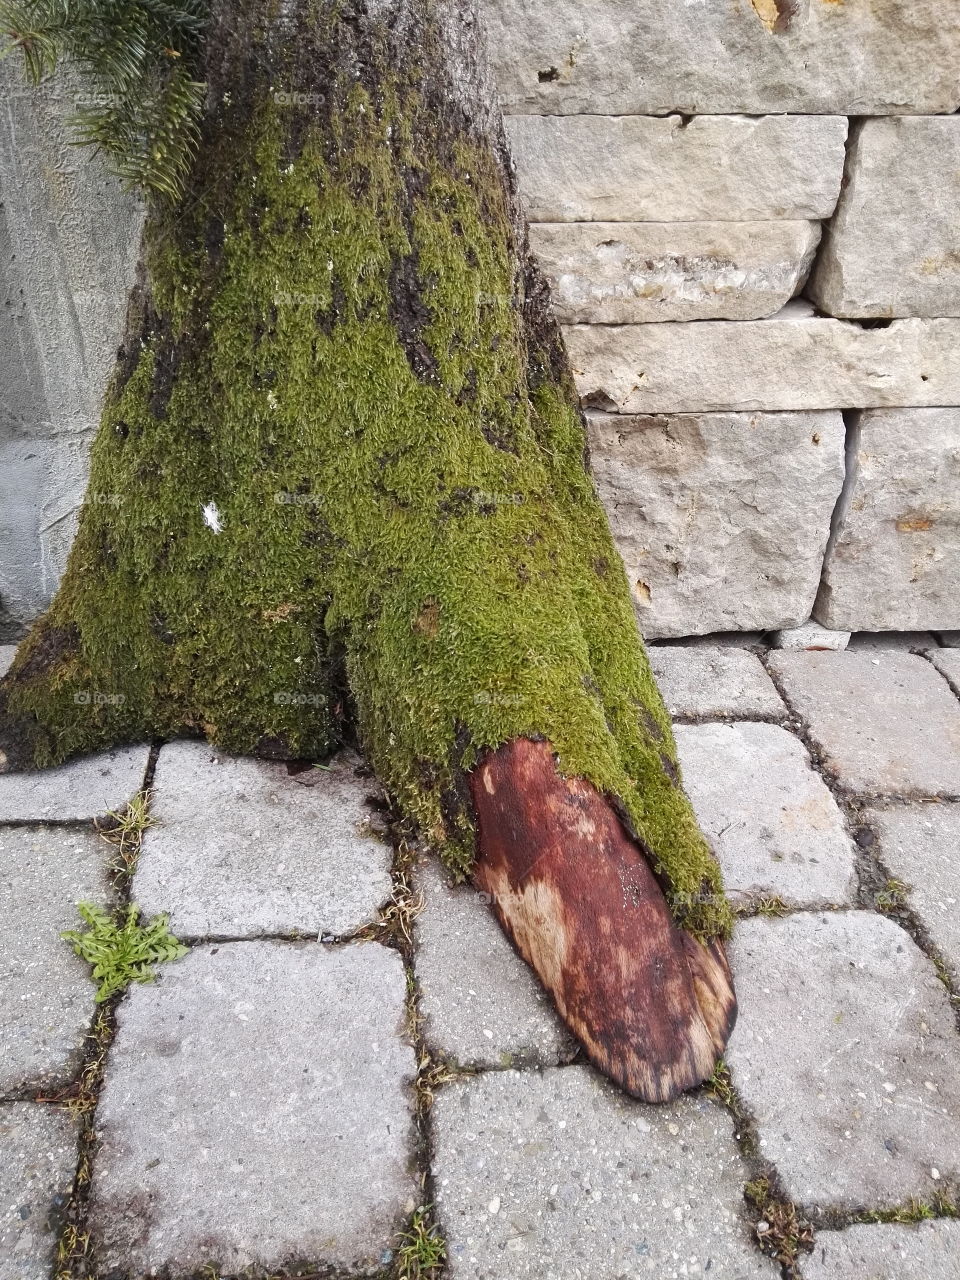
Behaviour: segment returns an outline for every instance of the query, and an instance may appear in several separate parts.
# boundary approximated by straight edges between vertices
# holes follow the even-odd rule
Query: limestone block
[[[823,311],[843,317],[960,316],[960,117],[920,117],[867,120],[861,123],[850,145],[843,193],[827,234],[808,293]]]
[[[625,223],[542,223],[531,226],[531,244],[551,283],[555,314],[565,323],[630,323],[716,319],[750,320],[770,316],[794,296],[807,276],[820,235],[819,223],[792,220],[755,222]]]
[[[38,89],[28,85],[15,59],[9,59],[0,66],[0,81],[5,107],[5,127],[0,137],[0,262],[0,293],[5,304],[0,310],[0,438],[15,433],[53,435],[88,429],[98,419],[101,396],[112,371],[138,255],[142,212],[136,200],[125,192],[100,159],[74,147],[66,120],[84,104],[83,87],[67,74],[59,74]]]
[[[814,622],[810,622],[798,627],[775,632],[771,639],[771,647],[791,651],[816,650],[845,651],[851,641],[851,632],[831,631]]]
[[[823,581],[816,607],[816,616],[825,626],[850,630],[951,629],[960,626],[960,408],[878,409],[860,414],[851,427],[848,476],[832,542],[826,558]]]
[[[960,319],[901,319],[884,328],[865,328],[850,322],[814,316],[809,305],[797,300],[766,320],[625,325],[572,325],[564,331],[580,393],[588,407],[631,413],[676,413],[736,410],[778,411],[857,407],[960,405]]]
[[[506,127],[531,222],[570,222],[595,220],[660,222],[718,220],[811,219],[831,216],[839,196],[848,122],[841,116],[699,116],[689,121],[678,115],[663,117],[621,115],[545,116],[508,116]]]
[[[857,115],[955,111],[960,101],[955,69],[960,58],[960,28],[954,8],[942,0],[870,0],[870,4],[838,3],[833,0],[739,0],[733,3],[678,3],[674,0],[482,0],[495,74],[508,110],[546,113],[785,112],[834,112]]]
[[[649,637],[682,636],[739,628],[764,630],[797,625],[807,619],[817,590],[832,512],[842,484],[844,428],[838,413],[795,414],[704,414],[649,416],[590,415],[589,428],[593,470],[619,550],[624,558],[642,631]]]

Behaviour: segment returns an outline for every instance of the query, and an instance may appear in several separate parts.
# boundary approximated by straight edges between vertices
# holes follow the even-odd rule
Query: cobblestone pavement
[[[875,638],[842,652],[768,652],[727,643],[658,645],[651,657],[674,718],[691,799],[721,861],[740,917],[731,948],[742,1010],[724,1068],[709,1087],[659,1109],[626,1099],[588,1068],[475,891],[449,885],[438,867],[391,839],[373,778],[354,756],[298,773],[270,763],[227,759],[198,742],[130,748],[39,775],[0,778],[0,1280],[190,1278],[291,1275],[417,1277],[413,1241],[434,1230],[445,1237],[449,1280],[627,1280],[701,1277],[705,1280],[959,1280],[960,1267],[960,1053],[960,653],[920,636],[910,646]],[[109,906],[127,899],[165,912],[191,950],[150,984],[96,1010],[87,969],[59,938],[81,899]],[[145,829],[135,872],[93,825],[147,788],[155,824]]]

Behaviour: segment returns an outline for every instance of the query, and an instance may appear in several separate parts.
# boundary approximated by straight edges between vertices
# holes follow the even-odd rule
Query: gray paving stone
[[[513,950],[481,894],[468,885],[451,887],[434,859],[417,868],[417,886],[424,899],[424,909],[415,922],[417,949],[415,964],[428,1043],[434,1052],[461,1065],[497,1067],[515,1060],[549,1065],[570,1057],[576,1048],[534,975]]]
[[[531,1072],[493,1072],[446,1087],[434,1104],[436,1206],[448,1243],[449,1280],[608,1280],[651,1276],[659,1280],[704,1275],[721,1280],[750,1280],[778,1276],[777,1267],[752,1249],[740,1212],[745,1174],[734,1140],[730,1115],[706,1098],[686,1098],[669,1107],[648,1107],[630,1100],[585,1066]]]
[[[851,636],[849,647],[854,650],[861,649],[896,649],[909,651],[925,649],[935,645],[934,637],[930,632],[908,631],[881,631],[879,632],[858,632]]]
[[[960,1280],[960,1221],[924,1221],[916,1225],[881,1224],[855,1225],[841,1231],[824,1231],[817,1233],[814,1253],[801,1259],[800,1274],[803,1280]]]
[[[875,853],[892,876],[910,886],[909,904],[960,983],[960,804],[925,804],[887,810],[866,811],[864,817],[880,838]]]
[[[61,931],[81,924],[75,908],[77,901],[109,902],[110,890],[106,872],[108,849],[92,831],[45,827],[0,827],[0,915],[5,923],[0,935],[0,1093],[9,1093],[26,1085],[50,1087],[65,1084],[78,1070],[84,1036],[93,1015],[95,989],[87,968],[60,937]]]
[[[735,1085],[758,1125],[761,1154],[776,1165],[789,1195],[802,1205],[853,1209],[897,1206],[914,1197],[927,1200],[960,1174],[960,1038],[945,989],[931,964],[904,930],[883,916],[868,912],[801,913],[782,919],[757,918],[739,923],[730,950],[740,1005],[739,1019],[726,1055]]]
[[[771,724],[741,723],[733,724],[677,725],[675,730],[685,784],[700,823],[723,867],[726,891],[735,900],[777,895],[792,905],[803,906],[851,903],[856,891],[854,851],[840,811],[827,786],[812,767],[804,744],[784,729]]]
[[[76,1168],[78,1124],[66,1111],[49,1106],[30,1103],[0,1104],[0,1280],[49,1280],[57,1234],[58,1216],[69,1195]]]
[[[372,919],[391,892],[391,848],[373,833],[377,814],[364,801],[377,792],[376,782],[356,777],[357,758],[344,752],[327,769],[291,776],[283,764],[224,756],[203,743],[177,742],[162,748],[157,764],[152,811],[158,822],[146,832],[132,894],[146,912],[170,911],[172,929],[183,937],[242,936],[298,932],[339,936],[353,931]]]
[[[93,756],[82,758],[56,768],[29,772],[0,774],[0,822],[73,822],[86,821],[122,808],[141,789],[149,755],[149,746],[139,745],[120,748]]]
[[[0,678],[9,670],[15,656],[17,646],[13,645],[0,645]]]
[[[843,786],[854,792],[884,795],[952,795],[960,791],[960,706],[939,674],[922,657],[900,652],[849,651],[842,653],[771,653],[767,664],[781,684],[788,701],[805,722],[827,765]]]
[[[664,645],[649,649],[651,667],[671,715],[708,718],[729,717],[757,719],[778,718],[786,714],[786,709],[756,653],[734,647],[678,646]]]
[[[960,697],[960,649],[952,648],[926,650],[928,658],[947,680],[954,692]]]
[[[345,947],[260,941],[197,948],[185,959],[168,967],[156,985],[134,987],[119,1011],[119,1028],[96,1117],[99,1150],[92,1189],[91,1214],[99,1271],[186,1277],[210,1264],[231,1275],[245,1268],[270,1271],[295,1258],[321,1269],[376,1271],[415,1201],[411,1080],[415,1072],[414,1052],[402,1039],[405,1023],[405,976],[399,954],[373,943]]]

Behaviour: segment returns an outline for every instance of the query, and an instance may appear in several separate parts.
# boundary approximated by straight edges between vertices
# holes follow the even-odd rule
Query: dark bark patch
[[[414,252],[394,261],[390,275],[389,288],[390,299],[389,315],[412,371],[420,381],[435,384],[439,381],[439,368],[436,358],[424,338],[424,331],[433,322],[433,313],[423,296],[424,290],[418,267],[418,255]]]
[[[294,758],[290,744],[283,734],[264,734],[259,738],[254,747],[252,753],[257,758],[285,761]]]
[[[166,616],[160,612],[156,611],[150,616],[150,627],[152,634],[164,644],[169,645],[175,642],[176,636],[169,626],[169,622]]]
[[[162,322],[155,353],[152,385],[149,406],[152,416],[159,420],[165,417],[183,359],[182,344],[173,337],[168,320]]]
[[[640,717],[646,731],[654,741],[659,743],[664,741],[665,735],[661,726],[649,708],[643,705],[639,706]]]
[[[61,663],[77,654],[80,647],[80,633],[77,625],[72,623],[64,627],[48,626],[41,627],[30,639],[26,660],[19,665],[16,675],[19,679],[27,681],[49,674]]]
[[[665,750],[659,753],[662,767],[673,785],[680,786],[680,774],[676,763]]]
[[[315,326],[329,338],[332,334],[335,328],[345,316],[348,309],[347,296],[338,275],[333,275],[331,281],[331,302],[329,307],[325,309],[319,307],[314,314]]]

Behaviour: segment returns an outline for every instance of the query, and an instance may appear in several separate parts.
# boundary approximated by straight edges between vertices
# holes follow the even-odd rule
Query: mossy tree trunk
[[[700,947],[723,934],[729,921],[717,870],[681,790],[671,729],[642,649],[624,575],[589,474],[583,421],[544,283],[530,257],[502,128],[470,0],[223,0],[213,14],[206,44],[207,102],[197,158],[181,204],[148,219],[142,272],[93,455],[88,498],[62,587],[0,686],[0,768],[41,767],[123,741],[195,732],[228,751],[280,759],[323,757],[354,731],[389,794],[452,868],[494,886],[498,914],[598,1063],[637,1094],[665,1098],[709,1073],[734,1016],[719,947]],[[688,960],[669,997],[655,989],[658,965],[616,985],[609,973],[630,970],[640,923],[630,912],[643,898],[645,951]],[[564,926],[525,891],[557,859],[575,872],[558,893],[584,897]],[[622,903],[591,916],[598,847],[618,859]],[[591,952],[583,937],[605,936],[573,1014],[558,985]],[[642,1001],[668,1012],[676,1045],[653,1044]],[[537,858],[539,812],[552,853]]]

